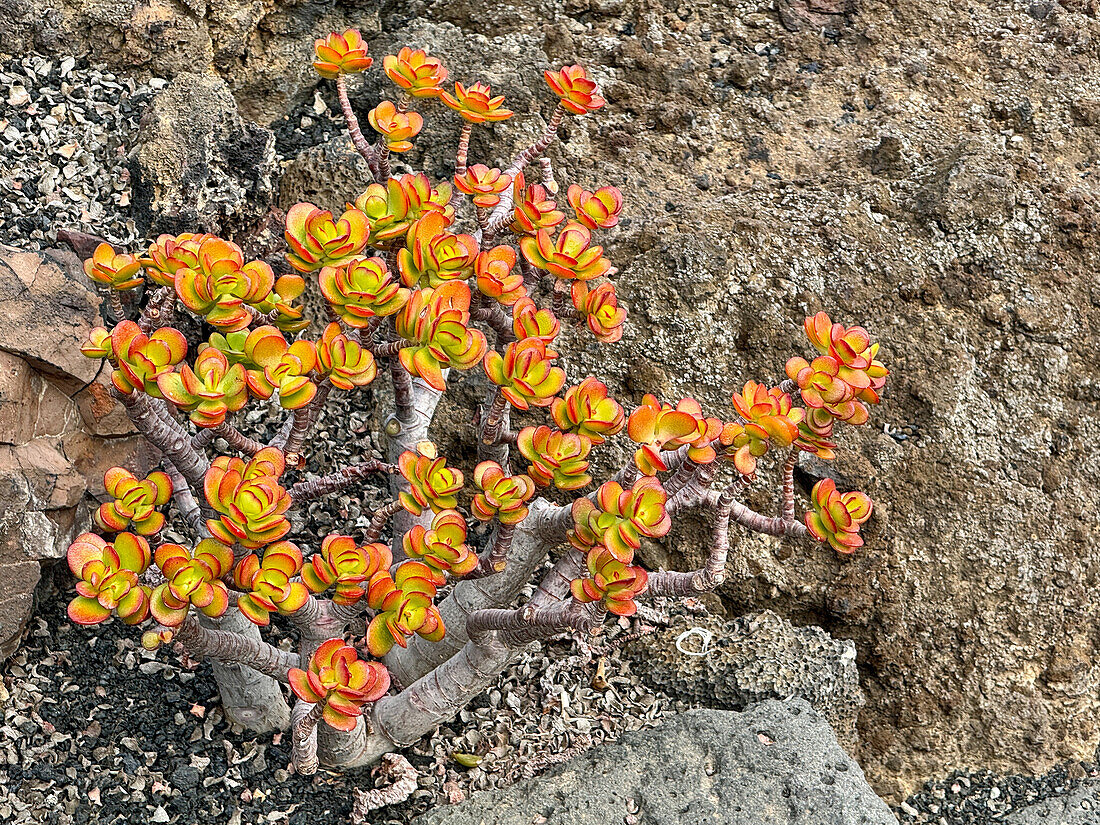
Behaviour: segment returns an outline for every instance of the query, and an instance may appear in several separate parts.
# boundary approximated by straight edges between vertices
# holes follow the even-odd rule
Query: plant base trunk
[[[247,666],[212,662],[212,671],[219,689],[223,710],[227,720],[253,731],[261,733],[286,729],[290,722],[290,709],[285,700],[278,681]],[[206,627],[233,632],[260,640],[259,628],[235,610],[230,610],[221,618],[214,620],[200,614],[200,622]]]

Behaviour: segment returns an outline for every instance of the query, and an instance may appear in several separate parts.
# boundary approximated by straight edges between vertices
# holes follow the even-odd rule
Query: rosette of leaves
[[[623,328],[627,315],[626,311],[618,306],[614,284],[607,282],[591,289],[585,281],[575,281],[572,287],[571,294],[574,307],[586,321],[588,327],[598,340],[605,343],[612,343],[620,340],[623,334]]]
[[[457,112],[469,123],[500,122],[512,116],[513,112],[503,107],[504,95],[492,96],[491,89],[488,84],[477,82],[468,87],[456,81],[454,95],[442,90],[440,98],[445,105]]]
[[[450,183],[443,182],[434,188],[425,174],[418,173],[389,178],[385,185],[373,182],[356,200],[356,208],[367,216],[370,227],[369,242],[370,246],[387,247],[405,235],[412,223],[430,212],[439,212],[449,223],[454,217],[454,208],[450,205],[452,190]]]
[[[333,601],[341,605],[354,605],[366,595],[365,584],[378,574],[387,574],[392,562],[392,554],[389,546],[381,543],[358,545],[351,536],[330,534],[323,540],[320,552],[311,557],[309,563],[302,568],[302,580],[311,591],[320,594],[335,585]]]
[[[557,205],[540,183],[527,186],[524,174],[520,172],[513,180],[513,201],[512,220],[509,228],[518,235],[532,235],[541,230],[550,230],[565,220],[565,213],[557,209]]]
[[[605,186],[591,193],[578,185],[574,184],[567,188],[567,201],[573,209],[577,221],[593,231],[598,228],[607,229],[616,226],[623,206],[623,199],[620,191],[615,186]]]
[[[547,229],[539,229],[533,237],[529,236],[520,239],[521,252],[532,266],[546,271],[561,279],[572,280],[586,280],[610,274],[612,270],[611,264],[603,255],[603,247],[592,245],[590,230],[580,223],[571,221],[565,224],[555,240]]]
[[[386,74],[402,91],[415,98],[438,98],[442,91],[442,83],[446,80],[448,72],[439,59],[428,55],[423,49],[413,49],[403,46],[396,55],[388,55],[383,58],[383,68]]]
[[[367,598],[369,607],[377,612],[368,625],[366,638],[368,649],[373,656],[381,658],[396,645],[406,647],[408,638],[415,633],[429,641],[439,641],[445,634],[445,627],[438,610],[432,603],[437,591],[431,568],[419,561],[404,561],[397,569],[392,579],[388,574],[377,574],[369,583]]]
[[[811,453],[824,460],[829,460],[835,458],[835,451],[836,444],[831,441],[835,420],[827,410],[810,408],[805,411],[805,416],[798,426],[798,437],[795,444],[800,450]]]
[[[859,533],[860,528],[870,517],[873,507],[872,501],[866,494],[856,491],[840,493],[832,479],[823,479],[814,485],[811,495],[812,510],[805,514],[805,523],[810,533],[820,541],[826,542],[838,552],[846,555],[852,553],[864,543]]]
[[[479,253],[475,261],[476,284],[480,292],[505,306],[512,306],[521,298],[526,296],[525,284],[521,273],[515,270],[517,258],[514,248],[502,245]]]
[[[257,554],[250,554],[238,561],[234,568],[234,583],[241,594],[236,605],[243,615],[257,625],[268,626],[271,613],[291,614],[304,606],[309,598],[309,591],[304,583],[291,580],[303,570],[303,556],[301,550],[291,542],[281,541],[270,545],[264,550],[262,561]]]
[[[634,600],[645,588],[648,582],[647,572],[641,567],[626,564],[604,547],[597,547],[588,552],[586,560],[589,576],[571,581],[571,592],[576,600],[583,603],[601,602],[610,613],[621,616],[631,616],[638,610]]]
[[[662,404],[654,395],[646,394],[643,398],[643,404],[632,412],[628,420],[627,431],[631,440],[640,445],[635,454],[635,463],[640,472],[649,476],[668,469],[661,458],[661,451],[667,447],[674,448],[686,443],[684,439],[695,437],[698,433],[698,421],[690,411],[671,408],[668,404]]]
[[[100,505],[93,519],[101,529],[118,532],[131,528],[141,536],[155,535],[164,526],[165,516],[155,508],[168,504],[174,488],[170,479],[164,472],[154,471],[144,479],[138,479],[131,472],[120,467],[112,467],[104,473],[104,487],[113,500]]]
[[[288,681],[295,695],[304,702],[323,705],[322,719],[333,728],[346,732],[354,731],[357,718],[362,715],[363,707],[382,698],[390,688],[390,676],[385,666],[378,662],[367,662],[359,659],[356,650],[339,639],[332,639],[321,644],[310,659],[308,669],[292,668],[288,671]]]
[[[203,242],[217,237],[206,233],[183,233],[178,235],[161,234],[155,241],[150,244],[141,262],[145,267],[147,277],[158,285],[175,287],[175,274],[182,269],[194,269],[199,266],[198,252]]]
[[[263,261],[244,262],[240,247],[219,238],[210,238],[200,243],[195,267],[177,270],[174,282],[176,293],[183,304],[190,310],[221,330],[232,331],[243,329],[251,323],[252,315],[246,307],[258,305],[269,298],[276,281],[271,267]]]
[[[279,330],[273,326],[266,325],[252,330],[245,342],[245,355],[257,368],[247,370],[246,379],[252,393],[260,398],[269,399],[275,390],[279,390],[279,403],[285,409],[299,409],[309,403],[316,394],[317,388],[310,375],[317,365],[317,351],[313,342],[303,339],[288,344]]]
[[[84,533],[78,536],[68,548],[66,557],[69,568],[77,579],[76,588],[78,595],[68,604],[67,613],[72,622],[83,625],[94,625],[107,620],[114,610],[124,623],[134,625],[144,621],[149,614],[150,588],[139,584],[139,577],[149,566],[152,556],[147,540],[141,536],[123,531],[111,543],[92,533]]]
[[[555,398],[551,405],[551,412],[554,422],[560,430],[587,437],[593,445],[600,445],[608,437],[621,431],[625,425],[625,412],[617,401],[609,396],[607,386],[594,377],[590,376],[578,385],[569,388],[562,398]]]
[[[463,473],[455,468],[447,467],[445,457],[438,455],[435,445],[429,441],[421,441],[416,446],[416,452],[406,451],[398,457],[398,468],[403,478],[408,482],[410,490],[400,492],[398,498],[402,507],[410,513],[418,516],[428,507],[435,513],[455,508],[457,504],[457,492],[462,488],[464,481]]]
[[[209,345],[198,354],[193,368],[183,363],[180,371],[162,374],[157,378],[157,385],[163,397],[183,411],[188,413],[191,421],[198,427],[214,427],[224,423],[227,413],[240,411],[248,401],[248,385],[245,367],[240,362],[231,366],[227,357],[215,347]]]
[[[450,221],[440,212],[430,212],[412,224],[407,233],[406,246],[398,251],[398,265],[403,283],[410,288],[437,287],[448,281],[467,278],[478,254],[478,244],[472,236],[465,234],[454,234],[446,231]]]
[[[296,204],[287,211],[285,237],[289,250],[286,256],[288,263],[299,272],[313,272],[327,265],[339,265],[358,255],[367,244],[370,228],[367,216],[355,208],[347,209],[339,219],[334,219],[332,213],[305,202]]]
[[[382,135],[386,147],[390,152],[402,153],[412,149],[411,139],[419,133],[423,126],[423,118],[419,113],[399,111],[393,103],[384,99],[368,113],[368,120],[372,128]]]
[[[317,357],[316,371],[320,374],[328,378],[333,386],[345,390],[366,386],[372,382],[378,373],[373,354],[343,334],[338,323],[334,322],[328,325],[316,347]]]
[[[233,553],[230,546],[217,540],[208,538],[200,541],[192,551],[179,544],[163,544],[154,551],[154,559],[167,580],[152,591],[150,610],[156,620],[167,627],[178,627],[183,621],[191,604],[207,616],[220,617],[228,607],[228,590],[221,578],[231,571],[233,564]]]
[[[487,343],[483,332],[469,327],[470,289],[462,281],[449,281],[436,289],[415,291],[402,311],[394,317],[397,334],[411,343],[399,351],[399,359],[406,370],[441,392],[447,388],[441,371],[445,368],[469,369],[479,362],[487,349]]]
[[[447,583],[446,572],[456,577],[462,577],[473,571],[479,564],[478,556],[466,545],[467,525],[461,514],[454,510],[444,510],[436,514],[429,529],[419,524],[413,526],[403,537],[403,548],[407,557],[420,559],[431,570],[431,580],[437,587]]]
[[[512,406],[525,411],[532,406],[548,407],[565,382],[565,371],[551,364],[552,359],[547,353],[545,343],[539,338],[534,337],[508,343],[503,355],[494,350],[488,350],[483,362],[485,373]]]
[[[315,40],[315,58],[313,65],[319,75],[327,79],[335,79],[338,75],[362,72],[372,65],[373,59],[367,55],[368,47],[358,30],[348,29],[342,34],[332,32],[326,38]]]
[[[500,203],[500,193],[506,190],[511,183],[512,179],[510,175],[503,173],[499,168],[491,168],[483,164],[474,164],[466,169],[465,174],[454,176],[454,183],[457,190],[472,197],[472,201],[476,207],[487,209],[494,207]]]
[[[791,396],[778,388],[771,388],[750,380],[745,385],[742,393],[733,395],[733,404],[744,423],[731,422],[724,426],[720,438],[725,453],[731,457],[738,472],[749,477],[755,474],[757,460],[767,452],[770,447],[785,448],[791,446],[799,434],[799,426],[803,419],[804,411],[800,408],[793,408]]]
[[[88,337],[82,344],[80,348],[81,353],[86,357],[94,359],[100,359],[107,358],[113,367],[118,364],[114,353],[111,332],[103,327],[94,327],[88,332]]]
[[[589,465],[587,458],[593,444],[588,437],[574,433],[566,433],[544,426],[527,427],[518,432],[516,444],[519,451],[530,463],[526,472],[534,482],[541,486],[553,485],[559,489],[566,490],[580,489],[590,483],[591,477],[586,471]]]
[[[597,85],[581,65],[570,65],[556,71],[545,70],[544,76],[551,89],[559,98],[564,109],[575,115],[583,115],[603,107],[606,101],[599,95]]]
[[[207,520],[207,527],[216,538],[230,545],[236,542],[248,549],[257,549],[280,540],[290,531],[291,526],[285,514],[292,504],[289,494],[278,482],[285,468],[285,461],[282,452],[272,446],[261,450],[247,462],[237,457],[219,456],[213,461],[204,478],[204,494],[211,507],[220,514],[220,518]]]
[[[366,259],[357,259],[339,267],[329,266],[322,268],[319,277],[320,290],[328,303],[344,323],[357,328],[366,328],[372,318],[389,316],[401,310],[409,299],[410,291],[393,278],[382,258],[373,257]]]
[[[535,485],[532,479],[525,474],[513,475],[506,474],[501,465],[494,461],[488,460],[479,463],[474,469],[473,480],[481,492],[475,495],[470,509],[475,517],[486,522],[496,517],[502,524],[511,525],[520,523],[528,514],[527,502],[534,496]]]
[[[97,245],[91,257],[84,261],[83,268],[86,275],[93,281],[120,292],[134,289],[144,283],[141,261],[133,255],[116,253],[111,245],[105,242]]]
[[[146,336],[135,323],[127,320],[119,323],[110,334],[109,355],[113,356],[115,368],[111,376],[112,384],[120,393],[129,394],[137,390],[157,398],[162,397],[157,382],[160,376],[169,373],[186,356],[187,344],[182,333],[171,327],[163,327]],[[92,330],[93,342],[98,330]]]
[[[667,494],[656,477],[642,476],[627,490],[615,481],[606,482],[598,490],[595,502],[585,496],[576,500],[571,504],[574,528],[569,534],[569,540],[576,548],[587,551],[600,545],[605,548],[621,563],[630,564],[643,536],[653,538],[665,536],[671,527],[671,520],[666,510]]]
[[[547,346],[547,357],[557,358],[558,353],[549,347],[560,332],[560,322],[549,308],[543,309],[538,309],[534,301],[528,297],[524,297],[517,300],[513,307],[513,331],[517,339],[540,338]]]
[[[304,318],[303,306],[296,306],[292,303],[301,296],[305,289],[305,280],[299,274],[286,274],[276,279],[273,289],[266,298],[253,306],[258,313],[269,316],[276,312],[271,323],[284,332],[293,333],[309,327],[309,320]]]

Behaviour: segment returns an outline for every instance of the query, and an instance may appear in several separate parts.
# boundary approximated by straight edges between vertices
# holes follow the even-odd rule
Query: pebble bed
[[[371,771],[299,777],[290,770],[289,740],[281,735],[258,736],[228,726],[218,708],[217,691],[207,665],[185,666],[171,650],[150,654],[136,645],[138,633],[114,621],[94,634],[70,624],[64,612],[72,584],[64,567],[58,565],[25,644],[0,670],[0,816],[1,822],[70,825],[89,823],[308,823],[346,820],[351,808],[351,787],[373,787]],[[128,159],[143,108],[165,81],[138,83],[76,60],[32,55],[0,59],[0,242],[33,249],[54,246],[57,228],[73,228],[99,235],[124,248],[143,243],[131,216]],[[405,823],[431,806],[458,801],[477,789],[504,786],[628,730],[651,726],[690,705],[647,688],[612,649],[632,625],[626,621],[611,626],[601,650],[586,650],[565,638],[528,652],[452,722],[406,753],[420,773],[419,788],[408,802],[375,813],[371,823]],[[969,825],[1000,822],[1009,812],[1067,792],[1100,772],[1095,765],[1075,765],[1038,777],[999,777],[986,773],[958,773],[927,786],[895,810],[904,825]],[[333,396],[312,442],[309,472],[342,465],[372,448],[371,392]],[[379,485],[335,496],[330,506],[310,505],[297,532],[301,537],[363,528],[386,493]],[[276,124],[277,152],[284,160],[340,131],[333,100],[317,96]],[[274,435],[269,411],[257,407],[239,424],[256,435]],[[293,639],[276,622],[270,638],[289,647]]]

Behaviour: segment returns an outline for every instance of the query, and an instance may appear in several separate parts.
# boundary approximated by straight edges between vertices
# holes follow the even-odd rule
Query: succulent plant
[[[515,270],[517,255],[511,246],[497,246],[490,250],[480,252],[475,260],[476,284],[480,292],[505,306],[512,306],[520,299],[527,296],[522,274]]]
[[[268,299],[275,285],[275,276],[270,266],[262,261],[244,262],[242,250],[234,244],[214,237],[202,241],[197,251],[195,266],[176,270],[174,286],[180,300],[188,309],[204,318],[208,323],[226,332],[247,328],[253,317],[246,307],[257,305]]]
[[[513,331],[517,338],[521,340],[531,338],[541,339],[547,346],[546,352],[547,357],[556,358],[558,353],[549,348],[560,331],[560,323],[549,308],[539,309],[531,297],[524,297],[517,300],[513,306]]]
[[[405,152],[412,148],[411,139],[419,133],[423,126],[423,117],[415,112],[403,112],[398,110],[392,102],[384,100],[368,113],[368,120],[372,128],[381,134],[388,150],[397,153]]]
[[[216,347],[210,346],[202,350],[197,357],[193,367],[183,364],[178,372],[162,373],[157,380],[157,385],[163,397],[188,414],[192,422],[200,427],[213,427],[222,424],[228,412],[238,412],[248,401],[248,385],[245,367],[240,362],[231,366],[227,357]]]
[[[289,250],[286,256],[288,263],[297,270],[303,272],[313,272],[327,265],[338,265],[349,261],[363,250],[367,243],[370,227],[367,215],[355,208],[350,208],[338,219],[334,219],[332,213],[308,203],[297,203],[287,212],[285,237]]]
[[[635,464],[641,473],[651,476],[668,469],[661,457],[661,450],[678,447],[698,434],[699,425],[695,415],[689,410],[673,409],[669,404],[662,404],[654,395],[648,394],[643,397],[643,403],[628,417],[627,432],[632,441],[640,445],[635,454]]]
[[[371,655],[379,658],[386,655],[394,645],[405,647],[409,636],[417,634],[430,641],[439,641],[445,635],[445,626],[437,608],[432,603],[436,593],[432,570],[428,565],[418,561],[407,561],[399,565],[393,577],[386,573],[379,573],[372,578],[368,588],[368,604],[375,613],[368,626],[366,640]]]
[[[371,352],[343,334],[338,323],[333,322],[328,325],[316,347],[317,359],[315,366],[317,372],[328,379],[332,385],[340,389],[347,390],[366,386],[372,382],[377,374],[376,362]]]
[[[804,413],[801,408],[793,408],[790,395],[778,388],[771,388],[750,380],[745,385],[742,393],[733,395],[733,405],[743,420],[724,424],[719,440],[725,452],[733,461],[738,472],[745,476],[754,476],[756,469],[756,461],[768,451],[770,447],[785,448],[790,446],[798,436]]]
[[[233,553],[230,546],[215,539],[202,539],[192,550],[175,543],[162,544],[154,552],[155,561],[167,580],[152,590],[150,610],[157,622],[167,627],[176,627],[182,623],[191,604],[210,618],[221,616],[228,608],[229,600],[227,586],[221,579],[233,568]]]
[[[443,90],[439,96],[443,103],[460,114],[467,122],[474,123],[499,122],[513,116],[513,111],[503,108],[504,96],[492,96],[490,86],[479,82],[467,87],[456,81],[454,96]]]
[[[526,472],[535,483],[541,486],[553,485],[561,490],[577,490],[591,483],[591,476],[586,472],[590,463],[587,458],[592,446],[591,440],[585,436],[574,433],[566,433],[544,426],[523,428],[517,435],[517,449],[530,463]]]
[[[207,502],[221,517],[207,520],[207,526],[214,537],[228,544],[238,543],[248,549],[257,549],[283,539],[292,527],[285,514],[292,504],[289,494],[278,482],[285,468],[285,462],[282,452],[272,446],[261,450],[247,462],[235,457],[219,456],[212,463],[205,476],[204,491]]]
[[[177,235],[162,234],[148,246],[146,254],[141,260],[148,278],[158,285],[174,287],[176,273],[182,269],[194,269],[199,265],[198,252],[203,242],[210,240],[216,240],[216,236],[205,233],[184,233]]]
[[[116,253],[113,247],[107,243],[100,243],[94,250],[92,257],[84,261],[83,267],[86,275],[92,280],[118,291],[124,291],[136,288],[144,283],[141,261],[133,255]]]
[[[618,306],[614,285],[608,282],[603,283],[591,289],[586,281],[575,281],[571,289],[571,295],[574,307],[585,320],[590,330],[599,341],[606,343],[612,343],[621,339],[627,312]]]
[[[805,513],[805,523],[811,534],[820,541],[827,542],[839,553],[850,554],[865,543],[859,533],[860,528],[870,517],[873,507],[871,499],[862,492],[839,492],[833,479],[823,479],[815,484],[811,493],[812,510]]]
[[[671,520],[666,509],[667,495],[662,485],[655,477],[642,476],[627,490],[615,481],[605,482],[598,490],[595,503],[588,497],[577,498],[572,505],[573,529],[569,535],[570,542],[579,549],[587,551],[597,547],[604,547],[620,562],[630,565],[643,537],[656,538],[666,535],[671,527]]]
[[[340,266],[324,266],[319,273],[319,285],[323,296],[341,320],[350,326],[364,328],[368,326],[372,318],[389,316],[401,310],[409,299],[410,291],[393,278],[382,258],[374,257],[365,259],[357,259]]]
[[[594,446],[603,443],[607,437],[620,432],[625,425],[624,409],[608,393],[606,385],[590,375],[578,385],[569,388],[562,398],[554,398],[551,407],[552,418],[560,430],[586,436]]]
[[[245,354],[258,368],[247,370],[247,384],[252,393],[261,398],[269,398],[278,389],[280,405],[286,409],[298,409],[309,403],[317,393],[317,387],[309,376],[318,364],[316,346],[310,341],[303,339],[288,344],[278,329],[272,326],[263,326],[252,330],[245,342]]]
[[[292,668],[288,671],[288,680],[295,695],[304,702],[323,706],[322,718],[330,727],[347,732],[353,731],[364,705],[378,701],[389,691],[390,677],[385,666],[377,662],[366,662],[358,658],[356,650],[339,639],[331,639],[321,644],[310,659],[308,669]]]
[[[333,79],[342,74],[360,73],[372,65],[373,59],[367,55],[368,48],[359,31],[351,28],[340,34],[333,32],[326,37],[315,41],[315,52],[316,58],[312,65],[323,78]]]
[[[114,610],[124,623],[133,625],[144,621],[149,613],[150,589],[139,583],[139,577],[149,566],[152,556],[147,539],[124,531],[109,543],[93,533],[84,533],[77,537],[69,547],[67,553],[68,566],[77,579],[76,589],[78,594],[69,604],[67,610],[69,618],[77,624],[88,625],[98,624],[109,618]]]
[[[576,221],[593,231],[598,228],[609,229],[617,225],[623,205],[622,193],[614,186],[605,186],[591,193],[578,185],[574,184],[567,188],[567,201],[574,210]]]
[[[355,207],[367,217],[369,228],[368,244],[374,247],[387,247],[405,236],[413,222],[431,212],[441,213],[448,223],[454,219],[454,208],[451,204],[452,190],[450,183],[443,182],[434,188],[425,174],[421,173],[389,178],[385,184],[373,183],[356,199]]]
[[[446,282],[467,278],[478,254],[477,242],[468,234],[453,234],[446,231],[448,224],[446,217],[438,212],[430,212],[412,224],[408,231],[406,245],[398,254],[398,267],[404,284],[408,287],[437,287]]]
[[[634,599],[647,587],[648,575],[642,567],[626,564],[604,547],[596,547],[587,554],[586,563],[589,576],[571,581],[571,592],[576,600],[583,603],[601,601],[610,613],[621,616],[630,616],[638,611]]]
[[[392,563],[392,554],[388,545],[377,543],[358,545],[351,536],[331,534],[323,540],[320,552],[314,555],[302,569],[302,580],[311,591],[320,594],[335,585],[334,603],[342,605],[354,605],[366,595],[366,584],[378,573],[387,573]]]
[[[464,174],[456,174],[454,181],[456,189],[464,194],[471,195],[475,206],[483,208],[491,208],[500,203],[500,193],[506,190],[511,183],[511,175],[503,174],[499,168],[490,168],[482,164],[475,164],[467,168]]]
[[[443,368],[469,369],[481,360],[487,349],[487,343],[483,332],[469,326],[470,289],[462,281],[450,281],[437,288],[414,291],[404,309],[394,318],[397,334],[411,343],[401,350],[399,356],[401,363],[410,374],[422,378],[429,386],[442,391],[446,386],[442,373]]]
[[[520,239],[520,247],[524,256],[532,266],[547,271],[559,278],[570,280],[586,280],[609,274],[612,270],[610,262],[603,256],[603,247],[591,245],[591,232],[579,222],[567,222],[555,240],[547,229],[538,229],[533,238],[529,236]]]
[[[481,521],[489,521],[495,517],[503,524],[509,525],[521,522],[528,514],[527,502],[534,496],[535,485],[531,478],[525,474],[507,475],[499,463],[489,460],[477,464],[472,477],[480,492],[475,495],[471,507],[472,514]]]
[[[114,387],[123,394],[129,394],[137,390],[157,398],[162,397],[157,382],[161,376],[169,373],[186,355],[187,343],[182,333],[172,327],[163,327],[148,335],[142,332],[136,323],[127,320],[121,322],[111,331],[109,352],[116,367],[111,377]],[[97,330],[92,330],[90,334],[95,339]]]
[[[527,186],[524,174],[520,172],[513,180],[514,205],[510,227],[513,232],[522,235],[532,235],[541,230],[550,230],[565,220],[565,213],[557,209],[557,204],[549,196],[542,184]]]
[[[462,577],[473,571],[478,566],[479,558],[466,544],[467,528],[465,520],[456,510],[442,510],[434,516],[430,529],[419,524],[415,525],[403,536],[403,548],[406,556],[421,560],[431,570],[431,581],[439,587],[447,582],[446,572],[456,577]]]
[[[424,50],[402,47],[396,55],[388,55],[383,58],[383,68],[388,77],[403,91],[414,98],[438,98],[442,91],[442,83],[447,79],[447,71],[438,59],[427,55]]]
[[[301,551],[293,542],[281,541],[270,545],[264,550],[262,560],[254,553],[243,557],[234,567],[234,584],[241,593],[236,606],[244,616],[257,625],[265,626],[270,624],[270,613],[290,614],[304,606],[310,594],[305,584],[293,580],[303,569],[303,556]]]
[[[604,106],[606,101],[599,95],[597,85],[590,77],[585,69],[580,65],[564,66],[558,71],[545,70],[544,75],[550,88],[559,98],[563,107],[573,115],[582,115],[595,111]]]
[[[165,516],[155,508],[166,505],[171,499],[173,488],[170,478],[164,472],[154,471],[144,479],[138,479],[131,472],[120,467],[112,467],[104,474],[104,487],[113,500],[100,505],[93,517],[97,525],[104,530],[119,532],[132,527],[135,533],[144,536],[156,535],[165,524]]]
[[[502,394],[512,406],[525,411],[531,406],[549,406],[565,381],[565,372],[559,367],[553,366],[545,344],[540,338],[532,337],[509,343],[506,347],[503,356],[495,350],[488,351],[483,362],[485,371],[491,381],[499,387]]]
[[[428,440],[416,444],[416,452],[406,451],[399,456],[398,463],[399,471],[410,487],[409,491],[400,493],[398,498],[403,508],[414,515],[420,515],[426,507],[436,513],[455,508],[457,504],[457,492],[463,487],[464,477],[462,471],[446,466],[446,458],[438,455],[435,445]]]

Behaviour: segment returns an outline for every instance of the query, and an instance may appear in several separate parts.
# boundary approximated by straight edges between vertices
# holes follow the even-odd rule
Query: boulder
[[[1006,825],[1092,825],[1100,819],[1100,787],[1095,780],[1083,784],[1065,794],[1044,800],[1007,814],[1002,821]]]
[[[205,231],[230,237],[256,227],[267,214],[274,201],[276,167],[273,133],[242,118],[227,83],[215,76],[183,72],[157,96],[141,119],[136,148],[132,149],[133,203],[137,221],[147,235]]]
[[[854,642],[834,639],[817,627],[796,628],[775,613],[766,611],[729,620],[712,617],[676,617],[670,626],[640,637],[625,648],[624,653],[631,661],[632,671],[651,687],[707,707],[740,710],[767,699],[803,698],[829,721],[846,752],[858,754],[858,712],[865,702],[859,683]]]
[[[9,316],[0,328],[0,661],[13,652],[32,607],[35,587],[40,577],[41,563],[61,559],[75,535],[88,528],[95,495],[103,495],[103,471],[114,465],[129,466],[136,471],[148,469],[148,456],[121,409],[110,397],[98,364],[78,352],[90,328],[100,322],[98,298],[84,285],[80,262],[70,252],[27,253],[0,244],[0,295]]]
[[[668,718],[657,728],[627,733],[616,743],[604,744],[535,778],[505,788],[477,793],[458,806],[437,809],[414,820],[414,825],[586,825],[632,821],[668,825],[897,825],[896,817],[868,786],[860,768],[840,747],[826,721],[802,700],[762,702],[741,713],[698,709]]]

